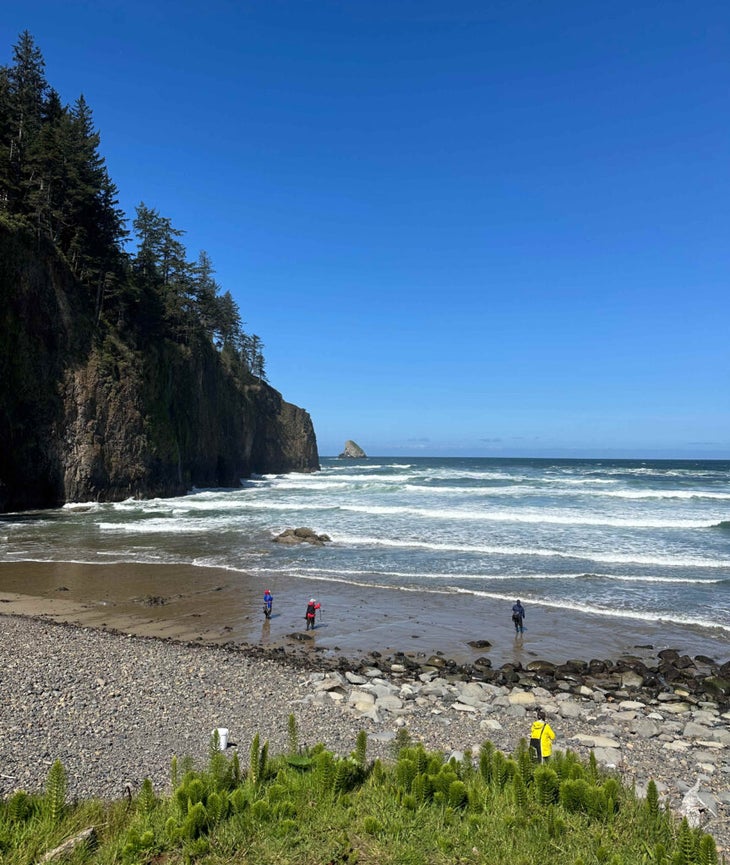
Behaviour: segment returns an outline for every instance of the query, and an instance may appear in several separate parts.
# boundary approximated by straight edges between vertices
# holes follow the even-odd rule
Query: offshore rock
[[[273,542],[288,545],[294,545],[302,543],[308,543],[317,546],[323,546],[332,539],[327,534],[317,534],[311,528],[302,527],[295,529],[288,528],[272,539]]]
[[[366,453],[352,440],[347,440],[345,444],[343,452],[339,454],[338,458],[343,459],[366,459],[367,457]]]

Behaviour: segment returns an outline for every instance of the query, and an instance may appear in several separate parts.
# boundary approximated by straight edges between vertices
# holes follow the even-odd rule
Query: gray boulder
[[[273,542],[288,545],[294,545],[302,543],[308,543],[317,546],[324,546],[325,543],[330,542],[331,538],[325,534],[317,534],[312,529],[304,527],[293,529],[287,529],[272,539]]]

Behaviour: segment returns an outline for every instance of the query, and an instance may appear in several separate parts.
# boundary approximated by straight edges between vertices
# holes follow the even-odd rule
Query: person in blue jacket
[[[524,630],[524,626],[525,610],[519,599],[518,599],[512,608],[512,619],[515,629],[516,634],[521,634]]]
[[[270,590],[266,589],[264,593],[264,602],[263,611],[266,618],[268,619],[272,616],[273,597]]]

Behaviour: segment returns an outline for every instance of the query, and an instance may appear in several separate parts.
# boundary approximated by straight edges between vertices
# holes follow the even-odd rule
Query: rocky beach
[[[730,758],[730,710],[724,691],[728,669],[707,658],[649,646],[637,647],[634,654],[611,660],[506,663],[497,668],[487,660],[466,666],[440,654],[417,659],[411,652],[386,656],[375,650],[366,658],[331,658],[305,651],[287,652],[283,648],[215,646],[106,631],[29,615],[3,615],[0,621],[4,697],[0,711],[0,791],[40,789],[54,760],[64,763],[72,796],[118,798],[149,776],[158,792],[168,791],[172,756],[188,756],[204,764],[214,727],[229,728],[228,754],[238,748],[244,757],[256,732],[276,751],[286,747],[288,715],[296,716],[302,744],[322,742],[337,753],[350,753],[360,729],[368,731],[368,757],[389,757],[396,732],[404,726],[413,739],[460,758],[488,738],[502,751],[511,752],[528,732],[537,705],[544,709],[557,736],[555,746],[587,756],[593,751],[599,763],[612,768],[641,795],[652,778],[666,803],[715,836],[719,850],[730,850]]]

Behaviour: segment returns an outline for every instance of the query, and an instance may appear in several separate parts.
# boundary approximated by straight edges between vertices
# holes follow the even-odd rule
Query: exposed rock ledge
[[[366,459],[367,455],[361,447],[351,440],[346,440],[343,452],[339,454],[338,458],[343,459]]]
[[[293,529],[287,529],[272,539],[276,543],[291,545],[302,543],[307,543],[318,546],[322,546],[332,540],[328,535],[315,533],[312,529],[304,527]]]

